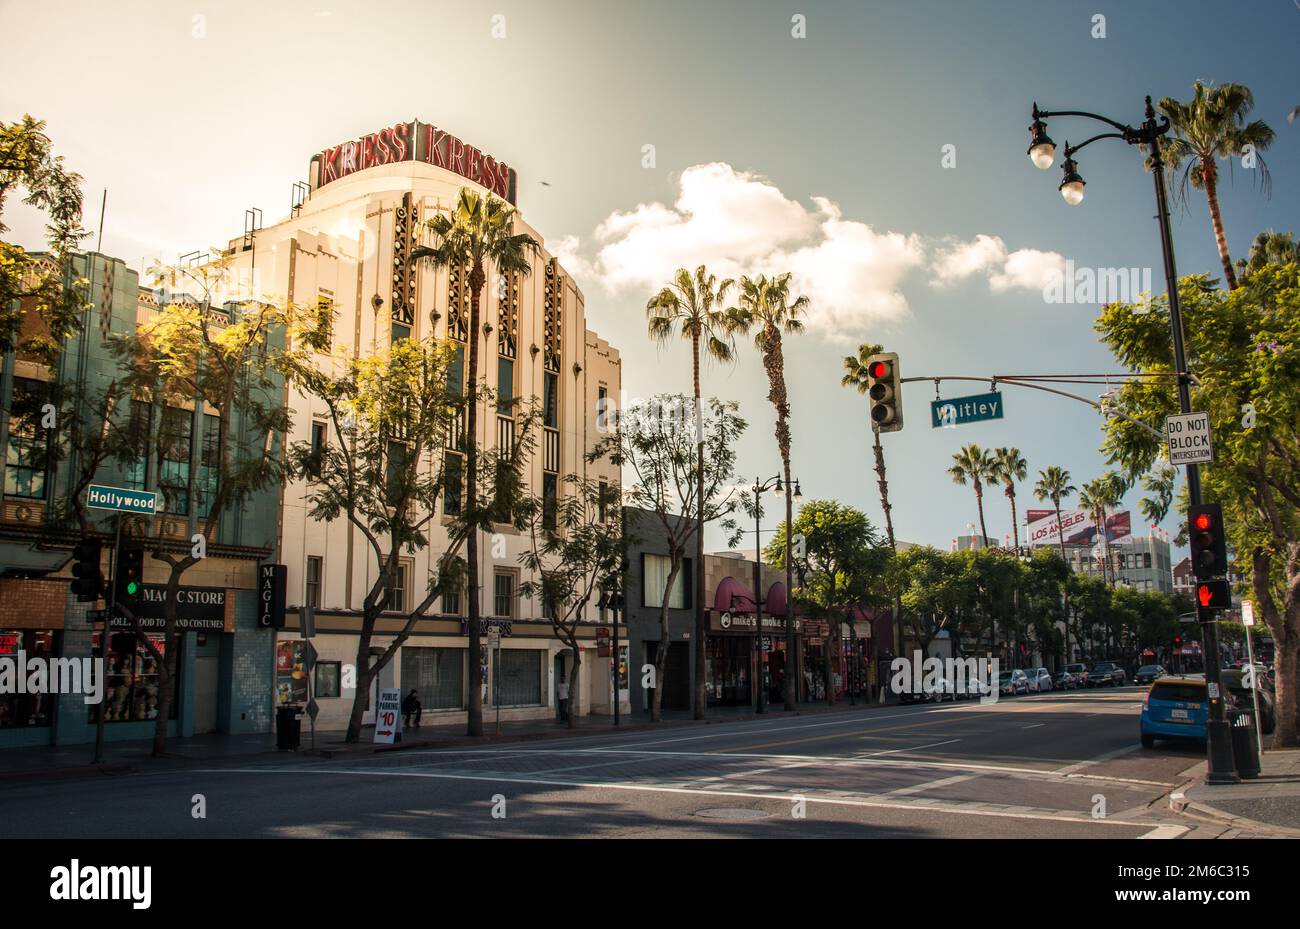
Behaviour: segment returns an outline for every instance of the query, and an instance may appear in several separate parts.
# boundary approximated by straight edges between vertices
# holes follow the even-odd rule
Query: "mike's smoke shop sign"
[[[234,630],[233,599],[225,588],[194,587],[182,586],[178,591],[178,606],[177,629],[185,630],[224,632]],[[165,606],[166,586],[146,584],[142,591],[136,614],[140,627],[146,630],[161,630],[165,624]],[[112,628],[131,628],[131,622],[116,608],[111,623]]]

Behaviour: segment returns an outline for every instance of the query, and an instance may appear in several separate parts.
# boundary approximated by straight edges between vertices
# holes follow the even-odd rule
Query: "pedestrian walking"
[[[569,707],[569,686],[565,678],[561,676],[557,689],[557,694],[559,705],[560,719],[563,723],[568,721]]]

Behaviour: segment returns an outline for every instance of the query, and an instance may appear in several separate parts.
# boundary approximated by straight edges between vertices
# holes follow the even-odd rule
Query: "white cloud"
[[[794,292],[810,297],[808,328],[845,341],[860,337],[877,324],[905,318],[910,307],[902,286],[913,271],[929,269],[934,286],[948,285],[977,274],[987,277],[993,290],[1041,289],[1047,273],[1060,268],[1061,256],[1029,249],[1009,253],[1001,238],[980,234],[968,243],[949,239],[941,247],[914,233],[877,229],[868,223],[844,218],[840,207],[826,197],[812,197],[812,209],[787,196],[768,179],[718,162],[687,167],[678,178],[678,196],[671,206],[660,202],[640,203],[630,210],[613,212],[597,226],[586,247],[573,235],[554,242],[551,249],[578,278],[593,279],[609,293],[652,290],[670,279],[676,269],[704,264],[719,277],[794,272]]]

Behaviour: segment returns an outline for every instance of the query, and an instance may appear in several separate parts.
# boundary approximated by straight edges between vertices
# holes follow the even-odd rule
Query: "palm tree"
[[[1058,466],[1050,466],[1041,471],[1034,490],[1035,496],[1041,501],[1050,500],[1055,511],[1059,550],[1062,560],[1069,564],[1065,549],[1061,516],[1061,500],[1075,493],[1077,489],[1070,482],[1070,472]],[[1068,586],[1063,591],[1063,610],[1065,618],[1064,654],[1067,664],[1071,656],[1069,644],[1069,611]]]
[[[1179,190],[1185,200],[1187,183],[1205,192],[1217,246],[1229,289],[1236,289],[1238,282],[1230,256],[1218,198],[1218,170],[1216,159],[1243,155],[1249,145],[1259,163],[1263,188],[1267,194],[1270,184],[1268,169],[1259,153],[1270,146],[1274,138],[1274,131],[1263,121],[1246,122],[1254,103],[1252,93],[1246,85],[1231,83],[1214,86],[1195,81],[1192,99],[1185,104],[1167,96],[1160,101],[1160,108],[1170,120],[1173,136],[1164,144],[1162,153],[1171,173],[1185,164]]]
[[[1280,233],[1269,230],[1257,234],[1251,246],[1248,259],[1240,259],[1235,263],[1239,274],[1243,280],[1249,275],[1270,265],[1281,265],[1291,263],[1300,263],[1300,245],[1290,232]]]
[[[984,484],[996,480],[995,460],[989,453],[975,444],[970,444],[952,456],[954,463],[947,471],[955,484],[964,486],[969,481],[973,486],[977,501],[981,534],[980,548],[986,544],[988,537],[983,509],[982,498]]]
[[[864,395],[868,392],[870,381],[867,369],[867,361],[873,356],[883,352],[883,346],[877,343],[864,343],[859,346],[856,356],[846,356],[843,360],[844,374],[841,379],[841,385],[847,387],[855,387],[859,393]],[[878,484],[888,540],[892,549],[896,548],[883,453],[879,431],[873,422],[873,447],[875,456]]]
[[[790,288],[791,272],[770,278],[761,274],[757,278],[741,277],[739,292],[739,307],[735,317],[735,332],[745,334],[755,328],[755,343],[762,355],[769,382],[769,398],[776,412],[775,434],[782,461],[787,528],[793,525],[793,486],[790,463],[791,436],[788,423],[790,410],[784,374],[783,335],[802,333],[804,326],[800,319],[811,302],[803,294],[791,301]],[[790,534],[787,529],[787,555],[785,559],[787,604],[785,622],[787,658],[784,693],[785,708],[791,711],[795,708],[796,660],[794,629],[792,621],[793,589],[793,566],[789,551]]]
[[[1112,583],[1108,577],[1109,563],[1109,552],[1107,530],[1107,519],[1109,511],[1119,503],[1125,489],[1122,482],[1115,473],[1111,472],[1085,484],[1079,492],[1080,505],[1091,514],[1098,531],[1102,547],[1102,578],[1104,583]]]
[[[467,423],[464,433],[466,458],[465,499],[463,518],[480,522],[489,529],[491,514],[477,512],[477,419],[479,343],[482,333],[480,322],[480,301],[489,265],[501,276],[530,274],[532,257],[539,245],[529,234],[515,232],[515,210],[499,198],[462,188],[450,214],[440,212],[425,224],[433,237],[433,245],[416,247],[411,253],[411,261],[426,260],[436,267],[467,267],[471,300],[469,310],[467,384]],[[482,735],[482,682],[480,616],[480,581],[478,557],[478,532],[476,527],[466,535],[466,557],[468,605],[469,683],[468,735]]]
[[[1027,462],[1021,455],[1019,449],[1014,447],[995,449],[993,454],[995,477],[1003,483],[1005,495],[1010,503],[1013,527],[1014,549],[1019,552],[1019,544],[1015,484],[1016,480],[1025,480],[1027,472]]]
[[[697,431],[696,493],[695,630],[695,668],[693,717],[702,720],[707,699],[704,553],[705,511],[704,488],[704,452],[700,370],[702,345],[706,348],[709,356],[723,363],[734,359],[734,332],[739,321],[739,310],[721,307],[735,282],[729,278],[720,282],[701,264],[693,274],[684,268],[677,270],[672,282],[648,301],[646,309],[650,336],[663,345],[677,333],[691,341],[695,408]]]

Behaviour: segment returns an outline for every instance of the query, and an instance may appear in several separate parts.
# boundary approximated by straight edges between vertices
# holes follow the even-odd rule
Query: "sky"
[[[258,206],[270,225],[288,213],[291,183],[304,179],[312,153],[408,118],[432,122],[517,168],[520,210],[584,288],[589,325],[622,351],[627,398],[691,389],[688,344],[658,347],[646,338],[644,304],[677,267],[705,263],[720,276],[789,271],[811,304],[806,333],[786,340],[794,473],[806,498],[833,498],[860,508],[882,526],[864,398],[839,386],[842,357],[869,339],[898,352],[903,376],[1122,372],[1091,330],[1100,304],[1048,302],[1042,289],[1068,262],[1085,269],[1139,268],[1164,290],[1152,186],[1138,150],[1115,140],[1097,142],[1077,156],[1087,196],[1073,208],[1058,195],[1059,167],[1039,172],[1026,157],[1030,108],[1091,110],[1132,125],[1142,120],[1144,96],[1189,98],[1194,80],[1246,83],[1277,138],[1262,156],[1272,173],[1271,197],[1261,194],[1257,172],[1235,163],[1220,191],[1228,245],[1240,257],[1261,229],[1300,231],[1300,125],[1285,118],[1300,101],[1300,6],[1293,0],[1135,2],[836,2],[743,0],[407,2],[318,0],[73,3],[0,0],[0,119],[43,118],[56,149],[85,178],[86,226],[98,229],[102,192],[108,190],[102,250],[134,264],[221,244],[242,233],[244,209]],[[951,456],[963,443],[1019,447],[1031,471],[1018,493],[1023,514],[1039,469],[1060,464],[1079,485],[1105,472],[1098,413],[1080,402],[1004,387],[1005,419],[942,430],[930,428],[932,383],[904,387],[905,428],[883,437],[898,538],[945,548],[976,519],[975,495],[946,476]],[[705,366],[704,393],[739,401],[750,427],[738,446],[738,467],[748,481],[780,470],[766,380],[757,352],[746,342],[734,364]],[[1179,273],[1221,273],[1205,201],[1194,189],[1172,222]],[[12,200],[5,212],[11,240],[39,248],[42,218]],[[985,497],[990,536],[1012,532],[1007,502],[996,490]],[[1047,127],[1059,146],[1104,130],[1062,117]],[[983,386],[944,383],[943,397],[979,393]],[[1139,488],[1125,498],[1140,532]]]

